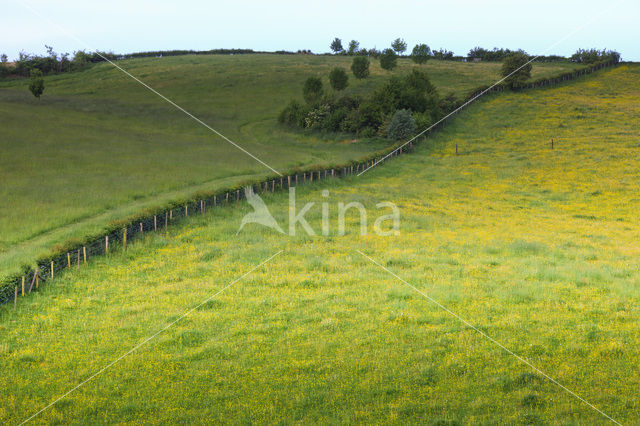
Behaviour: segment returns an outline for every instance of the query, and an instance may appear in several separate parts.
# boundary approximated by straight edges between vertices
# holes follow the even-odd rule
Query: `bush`
[[[394,140],[399,140],[408,139],[416,132],[416,123],[409,110],[405,109],[400,109],[395,112],[387,129],[387,137]]]
[[[343,90],[347,87],[348,83],[348,76],[344,69],[336,67],[330,72],[329,77],[330,83],[333,89],[339,91]]]
[[[369,77],[369,67],[370,63],[368,58],[364,56],[355,56],[352,62],[351,69],[355,77],[359,79],[363,79]]]
[[[330,113],[330,108],[328,104],[323,104],[318,107],[313,109],[308,112],[304,120],[304,128],[315,129],[320,128],[325,120],[325,119]]]
[[[29,85],[29,89],[34,96],[39,99],[42,94],[44,90],[44,81],[42,72],[38,69],[33,69],[30,74],[31,80]]]
[[[317,77],[309,77],[305,82],[303,88],[303,97],[307,103],[312,104],[318,101],[322,97],[323,89],[321,79]]]
[[[418,64],[422,64],[426,63],[429,58],[430,60],[431,54],[431,50],[428,45],[424,44],[418,44],[412,49],[411,57],[414,62]]]
[[[304,120],[308,112],[308,108],[301,104],[295,100],[292,100],[286,108],[281,111],[278,117],[278,121],[281,123],[286,124],[293,126],[304,127]]]
[[[382,68],[386,70],[390,70],[394,69],[397,65],[397,54],[391,49],[385,49],[380,57],[380,64]]]
[[[506,77],[505,82],[511,89],[522,87],[531,76],[532,65],[529,61],[529,57],[525,53],[520,51],[521,52],[514,52],[507,56],[502,65],[501,73],[503,77]]]

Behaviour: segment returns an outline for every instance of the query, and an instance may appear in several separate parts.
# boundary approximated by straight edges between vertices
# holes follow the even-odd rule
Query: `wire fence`
[[[199,198],[132,221],[124,226],[99,237],[89,243],[75,246],[46,260],[39,261],[35,267],[29,269],[0,285],[0,305],[13,301],[16,308],[18,299],[36,290],[43,284],[53,279],[64,270],[79,269],[93,257],[106,254],[115,250],[125,251],[128,244],[147,233],[163,230],[185,218],[197,214],[205,215],[208,209],[222,207],[233,203],[237,203],[244,198],[244,192],[238,187]],[[255,193],[264,193],[287,189],[304,183],[327,179],[344,178],[361,172],[376,165],[383,160],[410,152],[415,145],[411,142],[374,153],[368,158],[329,168],[295,172],[282,177],[272,177],[266,180],[245,185],[253,187]],[[578,70],[565,73],[555,77],[541,79],[527,84],[523,89],[529,89],[556,85],[617,64],[612,60]],[[489,92],[501,92],[507,89],[505,85],[497,85],[492,87],[480,88],[469,94],[461,104]],[[426,139],[428,135],[442,129],[455,113],[423,135],[422,140]]]

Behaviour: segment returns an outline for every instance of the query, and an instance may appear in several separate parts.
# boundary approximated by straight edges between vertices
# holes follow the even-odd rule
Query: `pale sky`
[[[417,43],[427,43],[432,49],[445,48],[463,56],[474,46],[523,49],[532,54],[553,54],[570,55],[578,48],[606,48],[620,51],[624,60],[640,61],[640,1],[542,0],[524,2],[491,0],[487,1],[412,1],[398,0],[376,1],[253,1],[243,0],[221,1],[185,0],[176,1],[122,0],[97,1],[0,0],[0,53],[5,53],[12,59],[22,52],[45,54],[44,44],[53,46],[56,52],[72,52],[80,49],[110,51],[117,53],[178,49],[208,50],[214,48],[248,48],[267,51],[309,49],[317,53],[329,51],[329,44],[334,37],[342,38],[345,48],[351,38],[360,41],[361,47],[386,48],[395,37],[405,38],[410,48]],[[22,5],[27,4],[80,40],[75,40]],[[549,47],[597,17],[594,21],[554,47]]]

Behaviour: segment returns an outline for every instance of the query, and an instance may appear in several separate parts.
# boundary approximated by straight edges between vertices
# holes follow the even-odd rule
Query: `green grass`
[[[100,64],[84,72],[46,77],[46,92],[39,102],[28,93],[26,80],[0,82],[0,125],[2,129],[0,167],[0,277],[17,272],[23,264],[28,263],[69,239],[98,233],[110,222],[172,201],[186,198],[199,191],[212,191],[249,179],[257,179],[271,172],[248,156],[202,127],[109,65]],[[327,86],[328,71],[335,66],[349,67],[350,58],[326,56],[239,55],[234,56],[211,55],[156,58],[121,61],[119,64],[278,170],[317,164],[329,164],[359,158],[384,146],[387,142],[378,140],[353,140],[347,135],[303,134],[276,124],[276,115],[291,98],[300,97],[303,80],[310,75],[322,75]],[[495,81],[500,64],[472,64],[431,61],[424,67],[443,94],[453,91],[461,95],[475,87]],[[374,62],[370,79],[362,81],[351,80],[350,93],[367,93],[390,76]],[[551,75],[575,66],[568,64],[535,64],[533,76]],[[400,60],[399,73],[407,72],[413,65],[407,60]]]
[[[375,203],[393,200],[401,209],[401,233],[398,237],[359,236],[357,220],[350,216],[346,235],[314,236],[285,236],[252,224],[236,235],[242,216],[251,210],[247,205],[211,211],[207,217],[193,217],[165,235],[148,235],[123,253],[96,258],[78,272],[64,273],[37,292],[19,301],[17,313],[8,306],[0,308],[0,421],[15,423],[24,419],[281,249],[283,253],[45,412],[37,420],[48,423],[258,423],[329,422],[459,424],[605,424],[605,418],[361,256],[362,251],[622,423],[639,423],[640,401],[637,392],[640,339],[640,273],[637,269],[640,197],[637,128],[640,66],[624,65],[557,88],[491,96],[461,113],[451,125],[419,147],[414,155],[400,157],[357,178],[298,187],[298,204],[317,202],[307,219],[319,233],[321,190],[330,189],[331,218],[337,202],[360,201],[369,208],[369,230],[377,214]],[[280,223],[286,224],[288,195],[279,193],[263,197]]]

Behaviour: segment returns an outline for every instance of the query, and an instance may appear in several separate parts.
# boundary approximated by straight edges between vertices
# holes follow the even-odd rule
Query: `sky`
[[[0,0],[0,52],[8,55],[11,60],[17,57],[19,52],[45,54],[45,43],[59,53],[81,50],[123,53],[158,50],[184,49],[203,50],[218,48],[247,48],[264,51],[309,49],[316,53],[328,52],[331,40],[335,37],[341,38],[345,47],[352,38],[358,40],[361,47],[384,49],[396,38],[402,37],[410,47],[418,43],[426,43],[433,49],[444,48],[464,57],[472,47],[523,49],[531,54],[555,54],[569,56],[579,48],[614,49],[621,53],[623,60],[640,61],[640,0],[594,1],[590,0],[482,1],[410,1],[400,0],[374,1],[283,1],[279,0],[257,1],[238,0],[226,1],[184,0],[177,1],[119,0],[99,1],[53,0]]]

